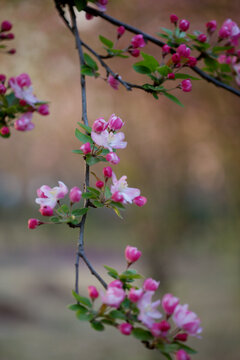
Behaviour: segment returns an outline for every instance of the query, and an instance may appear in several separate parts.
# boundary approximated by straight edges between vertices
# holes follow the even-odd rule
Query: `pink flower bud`
[[[27,87],[29,87],[31,84],[31,80],[28,74],[24,73],[16,77],[16,81],[18,85],[22,88],[26,86]]]
[[[6,88],[1,82],[0,84],[0,94],[3,94],[1,95],[5,94],[7,89]]]
[[[172,315],[176,307],[179,303],[179,299],[178,298],[173,296],[173,295],[168,293],[163,296],[162,302],[162,306],[167,315]]]
[[[125,27],[123,26],[121,26],[117,28],[117,33],[119,39],[125,32]]]
[[[207,36],[204,34],[199,34],[197,38],[197,40],[203,43],[205,43],[207,40]]]
[[[142,254],[143,253],[136,248],[137,247],[127,246],[125,250],[125,257],[129,265],[130,264],[131,264],[135,262],[141,257]]]
[[[86,12],[85,15],[86,20],[92,20],[94,16],[91,14]]]
[[[181,85],[182,91],[186,92],[190,92],[192,89],[192,85],[190,80],[188,79],[184,80],[181,82]]]
[[[217,24],[216,20],[212,20],[206,23],[206,25],[207,29],[209,33],[213,33],[216,29],[217,28]]]
[[[95,185],[96,185],[97,188],[102,189],[104,185],[104,182],[100,180],[98,180]]]
[[[4,126],[0,129],[1,135],[3,135],[4,136],[9,134],[10,133],[10,129],[6,126]]]
[[[109,167],[104,167],[103,172],[105,178],[111,178],[112,176],[112,168],[108,166]]]
[[[123,323],[119,325],[118,324],[118,328],[123,335],[130,335],[133,328],[133,326],[131,324],[127,323]]]
[[[69,197],[71,202],[74,203],[79,202],[81,199],[82,195],[82,191],[76,186],[74,187],[70,190]]]
[[[53,209],[49,206],[44,206],[40,208],[39,211],[43,216],[52,216],[53,214]]]
[[[124,123],[121,118],[117,116],[114,114],[113,113],[109,119],[108,124],[109,129],[115,131],[120,130],[124,124]]]
[[[143,285],[143,289],[146,291],[156,291],[160,283],[161,282],[158,282],[151,278],[149,278],[145,280]]]
[[[129,52],[133,57],[139,57],[140,53],[140,50],[138,49],[130,49]]]
[[[112,307],[118,308],[125,298],[126,296],[125,292],[122,288],[114,287],[108,287],[108,288],[105,295],[103,293],[101,296],[103,304],[105,304]]]
[[[117,279],[108,284],[108,288],[114,287],[117,288],[122,289],[123,287],[123,285],[121,281]]]
[[[6,79],[6,76],[4,74],[0,74],[0,82],[4,83]]]
[[[134,198],[133,201],[136,205],[140,207],[144,206],[147,202],[147,198],[143,196],[138,196]]]
[[[80,151],[81,149],[85,155],[91,152],[91,144],[88,142],[84,144],[80,147]]]
[[[19,103],[21,106],[26,106],[27,104],[27,102],[25,100],[21,99],[20,98]]]
[[[99,294],[99,293],[95,286],[88,286],[88,290],[89,296],[91,299],[95,299],[98,298]]]
[[[169,45],[166,44],[162,47],[162,51],[163,55],[169,54],[170,53],[170,49],[171,49]]]
[[[39,220],[34,218],[30,218],[28,221],[28,228],[30,229],[34,229],[38,227],[39,225],[44,224]]]
[[[99,118],[95,120],[93,124],[92,130],[97,133],[99,134],[100,133],[104,131],[108,127],[108,123],[102,118]]]
[[[187,341],[188,337],[188,334],[186,333],[180,333],[176,335],[174,339],[177,340],[184,342]]]
[[[222,39],[228,38],[230,36],[231,32],[229,28],[230,27],[224,26],[222,26],[219,31],[219,38]]]
[[[10,31],[12,29],[12,25],[11,22],[7,21],[3,21],[1,24],[1,31],[4,31],[2,32],[6,31]]]
[[[106,160],[111,163],[115,165],[119,163],[120,161],[120,159],[116,153],[111,152],[106,155]]]
[[[142,48],[146,45],[142,34],[137,34],[139,35],[136,35],[132,38],[131,43],[134,48]]]
[[[162,320],[159,324],[159,329],[164,333],[166,333],[171,327],[171,326],[168,321],[164,320]]]
[[[112,199],[114,202],[118,202],[122,203],[124,200],[124,198],[122,194],[118,191],[114,192],[112,195]]]
[[[188,58],[190,56],[190,52],[191,52],[190,48],[185,45],[186,44],[181,44],[177,49],[177,53],[182,57]]]
[[[180,30],[183,31],[187,31],[189,29],[190,23],[190,22],[185,19],[184,19],[180,21],[179,26]]]
[[[185,350],[181,349],[177,351],[176,354],[176,360],[190,360],[190,356],[187,354]]]
[[[167,76],[168,79],[173,80],[175,79],[175,74],[173,73],[169,73]]]
[[[172,55],[172,59],[171,57],[173,63],[176,64],[180,63],[180,55],[177,53],[176,53]]]
[[[110,74],[109,75],[107,81],[112,88],[116,90],[118,90],[119,85],[119,81],[114,77]]]
[[[128,295],[129,300],[135,303],[139,301],[143,294],[143,290],[141,289],[139,289],[131,288]]]
[[[178,20],[179,19],[177,15],[173,14],[171,14],[170,17],[170,22],[174,24],[176,24]]]
[[[195,66],[197,63],[197,59],[194,57],[190,56],[188,59],[187,65],[191,67]]]
[[[154,323],[151,327],[151,329],[150,329],[153,336],[155,337],[159,337],[161,334],[161,330],[159,328],[159,323]]]
[[[38,110],[38,113],[44,116],[49,115],[49,106],[47,104],[43,104],[39,106],[37,112]]]
[[[9,50],[8,53],[9,54],[13,55],[14,54],[16,53],[16,49],[13,48]]]
[[[12,33],[10,33],[6,35],[6,39],[9,40],[11,40],[15,38],[15,35]]]

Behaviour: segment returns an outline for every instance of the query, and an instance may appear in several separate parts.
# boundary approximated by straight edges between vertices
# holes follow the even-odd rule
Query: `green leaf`
[[[110,199],[112,195],[112,194],[109,187],[107,186],[105,186],[104,196],[106,200]]]
[[[97,64],[92,58],[89,54],[85,53],[84,54],[84,60],[87,65],[91,68],[96,71],[98,70],[98,66]]]
[[[93,200],[92,202],[94,206],[96,206],[98,208],[104,207],[104,204],[97,200]]]
[[[103,319],[101,322],[104,324],[110,325],[111,326],[115,326],[115,322],[113,320],[107,319]]]
[[[88,192],[82,194],[82,198],[87,199],[97,199],[97,196],[95,194]]]
[[[149,74],[151,73],[151,69],[150,69],[147,67],[142,65],[138,65],[138,63],[137,63],[133,65],[133,69],[138,73],[143,74]]]
[[[174,35],[173,34],[173,31],[170,30],[164,27],[162,27],[160,28],[170,36]]]
[[[86,161],[89,166],[91,166],[101,161],[101,159],[97,158],[99,157],[93,156],[88,154],[87,156],[86,154]]]
[[[101,35],[99,35],[99,39],[103,44],[109,48],[113,48],[114,44],[112,41],[106,38]]]
[[[94,320],[96,321],[92,321],[91,324],[92,328],[97,331],[102,331],[104,330],[104,326],[101,322]]]
[[[188,353],[191,354],[196,354],[197,352],[197,351],[186,345],[178,341],[175,341],[175,343],[179,345],[179,348],[184,350]]]
[[[80,154],[84,154],[82,150],[75,149],[77,150],[72,150],[73,153]]]
[[[152,70],[150,71],[153,72],[154,72],[159,65],[158,61],[151,55],[147,54],[143,52],[141,52],[141,54],[144,59],[145,64],[144,65]]]
[[[149,341],[153,339],[153,338],[152,334],[148,331],[141,328],[135,328],[134,330],[133,328],[132,334],[134,337],[142,341]]]
[[[161,353],[164,357],[165,356],[166,359],[171,360],[172,360],[172,357],[168,354],[161,351]]]
[[[164,96],[165,96],[174,102],[182,107],[185,106],[179,101],[181,100],[179,100],[173,95],[169,93],[164,91],[165,92],[162,92]]]
[[[157,348],[163,352],[165,353],[169,353],[178,351],[180,347],[179,346],[178,344],[174,343],[170,344],[157,344]]]
[[[111,317],[114,319],[120,319],[125,320],[126,318],[125,314],[123,312],[116,310],[114,310],[110,312],[109,315]]]
[[[197,36],[196,35],[188,34],[187,35],[190,39],[195,40],[197,39]]]
[[[116,279],[119,277],[117,270],[108,266],[104,266],[104,267],[108,272],[108,274],[112,277]]]
[[[55,216],[54,216],[50,218],[50,221],[54,223],[59,223],[60,222],[60,218]]]
[[[125,210],[125,208],[122,204],[122,203],[111,201],[111,205],[112,205],[119,208],[120,209]]]
[[[87,213],[89,209],[90,208],[82,208],[80,209],[76,209],[72,211],[72,215],[77,216],[81,216]]]
[[[219,65],[218,61],[209,57],[205,57],[204,60],[205,64],[212,70],[210,71],[214,71],[218,69]]]
[[[214,46],[212,49],[212,51],[217,53],[219,52],[223,52],[227,50],[229,50],[233,48],[233,46]]]
[[[231,74],[232,70],[231,67],[227,64],[219,64],[220,70],[222,72],[230,72]]]
[[[63,214],[68,214],[69,212],[69,207],[65,204],[64,204],[57,210],[60,212],[65,213]]]
[[[19,103],[17,102],[20,101],[16,98],[14,93],[11,93],[5,96],[6,101],[7,99],[8,106],[11,106]]]
[[[160,33],[157,33],[158,36],[163,38],[168,39],[168,35]]]
[[[77,311],[76,314],[76,316],[79,320],[84,321],[88,321],[92,319],[92,315],[86,312],[87,313],[85,313],[81,311]]]
[[[96,189],[91,187],[87,187],[87,191],[88,190],[93,193],[99,196],[100,196],[100,191]]]
[[[79,311],[79,310],[83,312],[83,313],[88,311],[87,309],[82,306],[78,304],[71,304],[73,305],[68,305],[67,308],[72,311]]]
[[[87,4],[87,0],[74,0],[74,3],[78,11],[79,11],[83,10],[86,6]]]
[[[91,302],[88,298],[84,297],[83,297],[78,294],[73,290],[72,293],[74,297],[77,301],[78,302],[86,306],[91,308],[92,307],[92,303]]]
[[[93,141],[90,136],[82,133],[77,129],[75,131],[75,135],[77,138],[79,140],[84,143],[91,142],[89,143],[93,144]]]
[[[185,79],[198,80],[202,80],[200,79],[187,74],[175,74],[175,79]]]
[[[79,122],[78,121],[78,125],[84,129],[90,136],[92,129],[91,127],[86,125]]]
[[[168,66],[164,65],[161,66],[156,69],[162,76],[167,76],[169,72],[170,74],[172,71]]]
[[[113,209],[116,214],[119,218],[123,219],[123,218],[118,208],[114,206],[112,206]]]
[[[81,74],[89,76],[95,76],[95,71],[90,67],[86,65],[82,65],[81,68]]]

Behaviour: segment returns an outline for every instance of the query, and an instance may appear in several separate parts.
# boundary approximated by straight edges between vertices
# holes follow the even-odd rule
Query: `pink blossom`
[[[39,101],[33,94],[33,89],[31,85],[31,81],[28,75],[26,74],[21,74],[15,78],[13,77],[9,79],[9,84],[12,89],[13,90],[16,97],[20,99],[25,100],[28,104],[32,106]]]
[[[104,12],[105,10],[106,12],[106,5],[108,4],[108,0],[98,0],[96,3],[97,7],[98,5],[99,10]]]
[[[16,53],[16,49],[13,48],[9,50],[8,53],[8,54],[12,54],[11,55]]]
[[[159,323],[153,323],[153,325],[152,325],[150,330],[151,330],[152,335],[155,337],[159,337],[161,334],[161,330],[159,328]]]
[[[139,57],[140,53],[140,50],[136,48],[132,49],[129,49],[129,53],[134,57]]]
[[[137,306],[140,311],[140,313],[138,316],[138,320],[139,320],[150,329],[153,325],[155,321],[155,319],[158,319],[162,317],[162,314],[156,309],[160,304],[160,300],[158,300],[152,303],[152,297],[154,293],[155,292],[149,291],[147,291],[140,299],[137,303]]]
[[[195,66],[197,63],[197,59],[195,57],[189,56],[187,64],[188,65],[191,67]]]
[[[154,323],[151,328],[151,332],[155,337],[162,336],[166,336],[167,334],[167,333],[171,327],[169,323],[165,320],[162,320],[162,321],[158,323]]]
[[[114,202],[118,202],[123,203],[124,199],[123,195],[118,191],[114,192],[116,193],[113,193],[111,198]]]
[[[169,73],[167,76],[167,78],[171,80],[175,79],[175,74],[173,73]]]
[[[184,80],[181,82],[181,85],[182,91],[186,92],[190,92],[192,89],[192,85],[190,80],[188,79]]]
[[[203,43],[205,43],[207,40],[207,36],[204,34],[199,34],[197,38],[197,40]]]
[[[209,33],[213,33],[216,29],[217,28],[217,24],[216,20],[212,20],[206,23],[206,25],[207,29]]]
[[[188,333],[188,334],[193,336],[201,333],[202,329],[200,326],[200,320],[195,313],[188,310],[188,306],[187,304],[183,305],[178,304],[175,309],[173,315],[173,320],[176,325],[180,328],[181,328]]]
[[[52,216],[53,214],[53,210],[50,206],[44,205],[45,206],[41,206],[39,210],[42,215],[45,216]]]
[[[142,34],[137,34],[139,35],[136,35],[132,38],[131,43],[134,48],[142,48],[146,45]]]
[[[0,85],[0,93],[1,95],[5,94],[7,89],[6,88],[1,82]]]
[[[116,90],[118,90],[119,85],[119,81],[114,77],[110,74],[109,75],[107,81],[112,88]]]
[[[69,197],[71,202],[74,203],[79,202],[81,199],[82,195],[82,191],[76,186],[74,187],[70,190]]]
[[[94,16],[91,14],[86,12],[85,15],[86,20],[92,20]]]
[[[6,20],[2,22],[1,25],[1,31],[10,31],[12,29],[12,25],[11,22],[10,22]]]
[[[105,294],[101,294],[102,302],[107,305],[112,307],[119,308],[120,305],[123,301],[126,295],[124,290],[120,288],[116,287],[108,287],[108,288]]]
[[[98,180],[95,185],[96,185],[97,188],[102,189],[104,186],[104,182],[100,180]]]
[[[105,178],[111,178],[113,173],[112,169],[109,165],[108,167],[104,167],[103,169],[103,173]]]
[[[88,292],[91,299],[95,299],[98,298],[99,294],[99,293],[95,286],[88,286]]]
[[[226,38],[230,37],[232,46],[233,45],[236,46],[238,45],[238,40],[240,36],[240,30],[238,26],[235,22],[230,19],[227,19],[223,24],[219,31],[219,37],[223,39]]]
[[[4,83],[6,79],[6,76],[4,74],[0,74],[0,82]]]
[[[30,229],[34,229],[38,227],[39,225],[44,224],[39,220],[34,218],[30,218],[28,221],[28,228]]]
[[[240,85],[240,63],[237,64],[233,66],[233,67],[236,73],[236,75],[235,80],[239,87]]]
[[[181,349],[177,351],[176,354],[176,360],[190,360],[190,356],[187,354],[185,350]]]
[[[130,335],[133,328],[133,326],[129,323],[123,323],[119,325],[118,324],[118,328],[123,335]]]
[[[113,281],[108,284],[108,288],[112,287],[116,287],[122,289],[123,287],[123,283],[119,280],[117,279]]]
[[[186,44],[181,44],[177,49],[177,53],[182,57],[188,58],[190,56],[190,52],[191,52],[190,48],[185,45]]]
[[[131,288],[128,295],[129,300],[134,303],[138,302],[142,296],[144,294],[143,289],[139,289]]]
[[[182,19],[179,24],[179,27],[181,31],[187,31],[189,29],[190,23],[190,22],[185,19]]]
[[[176,53],[172,55],[172,59],[171,57],[173,63],[176,64],[180,63],[180,59],[181,61],[180,56],[178,53]]]
[[[99,134],[105,130],[106,130],[108,126],[108,122],[105,121],[103,117],[99,118],[94,121],[92,129],[95,133]]]
[[[136,205],[140,207],[144,206],[147,202],[147,198],[143,196],[137,196],[137,197],[133,199],[133,201]]]
[[[85,155],[91,152],[91,145],[88,141],[87,143],[83,144],[80,148],[83,152]]]
[[[16,36],[12,33],[8,33],[10,34],[6,34],[5,39],[9,40],[13,40],[15,37]]]
[[[158,282],[151,278],[149,278],[145,280],[143,285],[143,289],[146,291],[156,291],[158,289],[160,282],[160,281]]]
[[[22,88],[31,86],[31,80],[28,74],[24,73],[21,74],[15,78],[18,85]]]
[[[171,49],[169,45],[165,44],[164,46],[163,44],[162,51],[163,55],[169,54]]]
[[[4,136],[9,134],[10,132],[10,131],[9,127],[5,126],[3,126],[0,130],[1,135],[3,135]]]
[[[180,333],[176,335],[174,339],[177,340],[184,342],[187,341],[188,337],[188,334],[186,333]]]
[[[108,153],[106,156],[106,160],[111,163],[115,165],[119,163],[120,161],[120,159],[116,153],[112,152]]]
[[[162,320],[159,324],[159,329],[163,332],[161,333],[166,333],[171,327],[171,326],[168,321],[164,320]]]
[[[124,123],[121,118],[117,116],[114,114],[112,114],[109,119],[108,124],[109,129],[113,131],[116,131],[121,129],[124,124]]]
[[[117,33],[119,39],[125,32],[125,27],[123,26],[121,26],[117,28]]]
[[[171,14],[170,17],[170,22],[174,24],[176,24],[178,20],[179,19],[177,15],[173,14]]]
[[[167,315],[172,315],[176,307],[179,303],[179,299],[178,298],[173,296],[174,295],[167,293],[169,294],[165,294],[162,299],[162,306]]]
[[[39,106],[37,112],[38,110],[38,113],[44,116],[49,115],[49,108],[48,104],[43,104]]]
[[[134,247],[128,245],[125,249],[125,259],[127,260],[128,264],[131,264],[135,262],[141,257],[142,253],[143,252],[139,251],[136,247]]]
[[[112,178],[113,185],[111,185],[111,193],[114,194],[115,192],[119,192],[123,197],[124,198],[123,203],[132,203],[133,199],[140,195],[140,190],[136,188],[129,188],[126,180],[127,178],[126,176],[122,176],[118,181],[113,171]]]
[[[56,205],[58,200],[62,198],[68,193],[68,189],[66,185],[62,182],[60,181],[57,183],[60,185],[53,188],[48,187],[50,186],[45,185],[41,186],[39,190],[38,188],[38,196],[40,192],[46,197],[41,196],[41,197],[36,198],[35,202],[41,206],[48,206],[52,208],[54,208]]]
[[[98,134],[93,131],[92,130],[91,136],[93,141],[99,146],[103,146],[103,147],[108,149],[111,153],[113,150],[114,149],[122,149],[126,148],[128,142],[124,141],[125,136],[123,132],[116,133],[116,134],[112,132],[108,132],[107,129],[100,134]]]
[[[28,112],[26,113],[25,113],[18,119],[14,122],[14,126],[16,130],[21,131],[29,131],[33,129],[34,128],[34,124],[31,122],[33,114],[31,113],[33,112]]]

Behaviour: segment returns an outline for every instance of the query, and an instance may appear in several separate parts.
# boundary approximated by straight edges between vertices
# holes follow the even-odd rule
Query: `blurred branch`
[[[137,28],[118,20],[113,17],[106,14],[105,13],[88,6],[84,9],[86,12],[95,16],[98,16],[109,22],[114,25],[119,26],[124,26],[126,30],[135,34],[142,34],[145,39],[153,43],[158,46],[162,47],[166,44],[165,43],[146,33]],[[195,66],[190,68],[205,80],[213,84],[218,87],[220,87],[238,96],[240,96],[240,91],[214,78],[209,75],[197,67]],[[175,53],[175,49],[171,49],[171,53]]]

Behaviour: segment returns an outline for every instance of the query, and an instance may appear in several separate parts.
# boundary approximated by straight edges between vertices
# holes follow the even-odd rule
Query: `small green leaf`
[[[133,65],[133,69],[137,72],[141,74],[149,74],[151,73],[151,69],[150,69],[147,67],[142,65],[138,65],[137,63]]]
[[[60,218],[55,216],[54,216],[50,218],[50,221],[54,223],[59,223],[60,222]]]
[[[168,74],[169,73],[173,71],[168,67],[169,66],[163,65],[159,67],[157,67],[156,71],[157,71],[163,76],[167,76]]]
[[[96,321],[92,321],[91,324],[92,328],[97,331],[102,331],[104,330],[104,326],[101,322],[94,320]]]
[[[90,208],[82,208],[80,209],[76,209],[72,211],[72,215],[77,216],[81,216],[87,213],[89,209]]]
[[[104,196],[106,200],[110,199],[112,195],[112,194],[109,187],[107,186],[105,186]]]
[[[185,106],[179,101],[181,100],[179,100],[173,95],[169,93],[164,91],[165,92],[162,92],[164,96],[165,96],[174,102],[182,107]]]
[[[144,59],[145,64],[144,65],[151,69],[151,72],[154,72],[159,65],[158,61],[151,55],[147,54],[143,52],[141,52],[141,54]]]
[[[79,320],[83,321],[87,321],[91,320],[92,316],[91,314],[82,312],[83,311],[78,311],[76,312],[76,316]]]
[[[87,187],[87,191],[88,190],[93,193],[99,196],[100,196],[100,191],[96,189],[91,187]]]
[[[230,72],[231,73],[232,72],[231,67],[227,64],[219,64],[220,70],[222,72]]]
[[[117,270],[108,266],[104,266],[104,267],[108,272],[108,274],[112,277],[116,279],[119,277]]]
[[[149,341],[153,339],[153,338],[152,334],[148,331],[141,328],[135,328],[134,330],[133,328],[132,334],[134,337],[142,341]]]
[[[157,33],[158,36],[164,38],[164,39],[168,39],[169,38],[168,35],[160,33]]]
[[[179,348],[184,350],[188,353],[191,354],[196,354],[197,352],[197,351],[186,345],[178,341],[175,341],[175,343],[179,345]]]
[[[101,161],[98,157],[94,156],[88,154],[87,156],[86,154],[86,161],[89,166],[91,166]]]
[[[157,348],[163,352],[165,353],[169,353],[178,351],[180,348],[178,344],[174,343],[170,344],[157,344]]]
[[[160,28],[170,36],[172,36],[173,33],[174,32],[164,27],[162,27]]]
[[[87,4],[87,0],[74,0],[74,3],[78,11],[79,11],[83,10],[86,6]]]
[[[78,304],[71,304],[73,305],[68,305],[67,308],[72,311],[78,311],[87,312],[88,310],[82,306]]]
[[[175,79],[187,79],[196,80],[200,80],[200,79],[187,74],[182,74],[178,73],[180,74],[175,74]]]
[[[99,35],[99,39],[103,44],[109,48],[113,48],[114,44],[112,41],[106,38],[101,35]]]
[[[84,129],[90,136],[92,129],[91,127],[86,125],[79,122],[78,121],[78,125]]]
[[[92,303],[91,302],[88,298],[84,297],[83,297],[78,294],[73,290],[72,293],[74,297],[77,301],[78,302],[86,306],[91,308],[92,307]]]
[[[216,53],[221,52],[225,52],[223,51],[229,50],[233,48],[233,46],[214,46],[212,49],[213,52],[218,52]]]
[[[84,199],[97,199],[97,196],[95,194],[88,192],[84,193],[82,195],[83,200]]]
[[[95,71],[90,67],[86,65],[82,65],[81,68],[81,74],[89,76],[95,76]]]
[[[64,204],[57,210],[60,212],[65,213],[63,214],[68,214],[69,212],[69,207],[65,204]]]
[[[122,204],[122,203],[112,201],[111,204],[112,205],[119,208],[119,209],[124,210],[125,210],[125,208]]]
[[[73,153],[78,154],[82,154],[80,155],[84,154],[82,150],[75,149],[77,150],[72,150]]]
[[[123,219],[123,218],[118,208],[114,206],[112,206],[113,209],[116,214],[119,218]]]
[[[98,208],[104,207],[104,204],[97,200],[93,200],[92,202],[94,206],[96,206]]]
[[[114,319],[120,319],[125,320],[126,318],[125,314],[120,311],[116,310],[114,310],[110,312],[109,315],[111,317]]]
[[[90,136],[82,133],[77,129],[75,131],[75,135],[77,138],[79,140],[84,143],[91,142],[89,143],[93,144],[93,141]]]
[[[213,71],[217,70],[219,66],[219,65],[218,61],[209,57],[205,57],[204,60],[205,64]]]
[[[91,56],[86,53],[84,53],[84,60],[87,65],[94,70],[97,71],[98,69],[97,63],[93,60]]]

